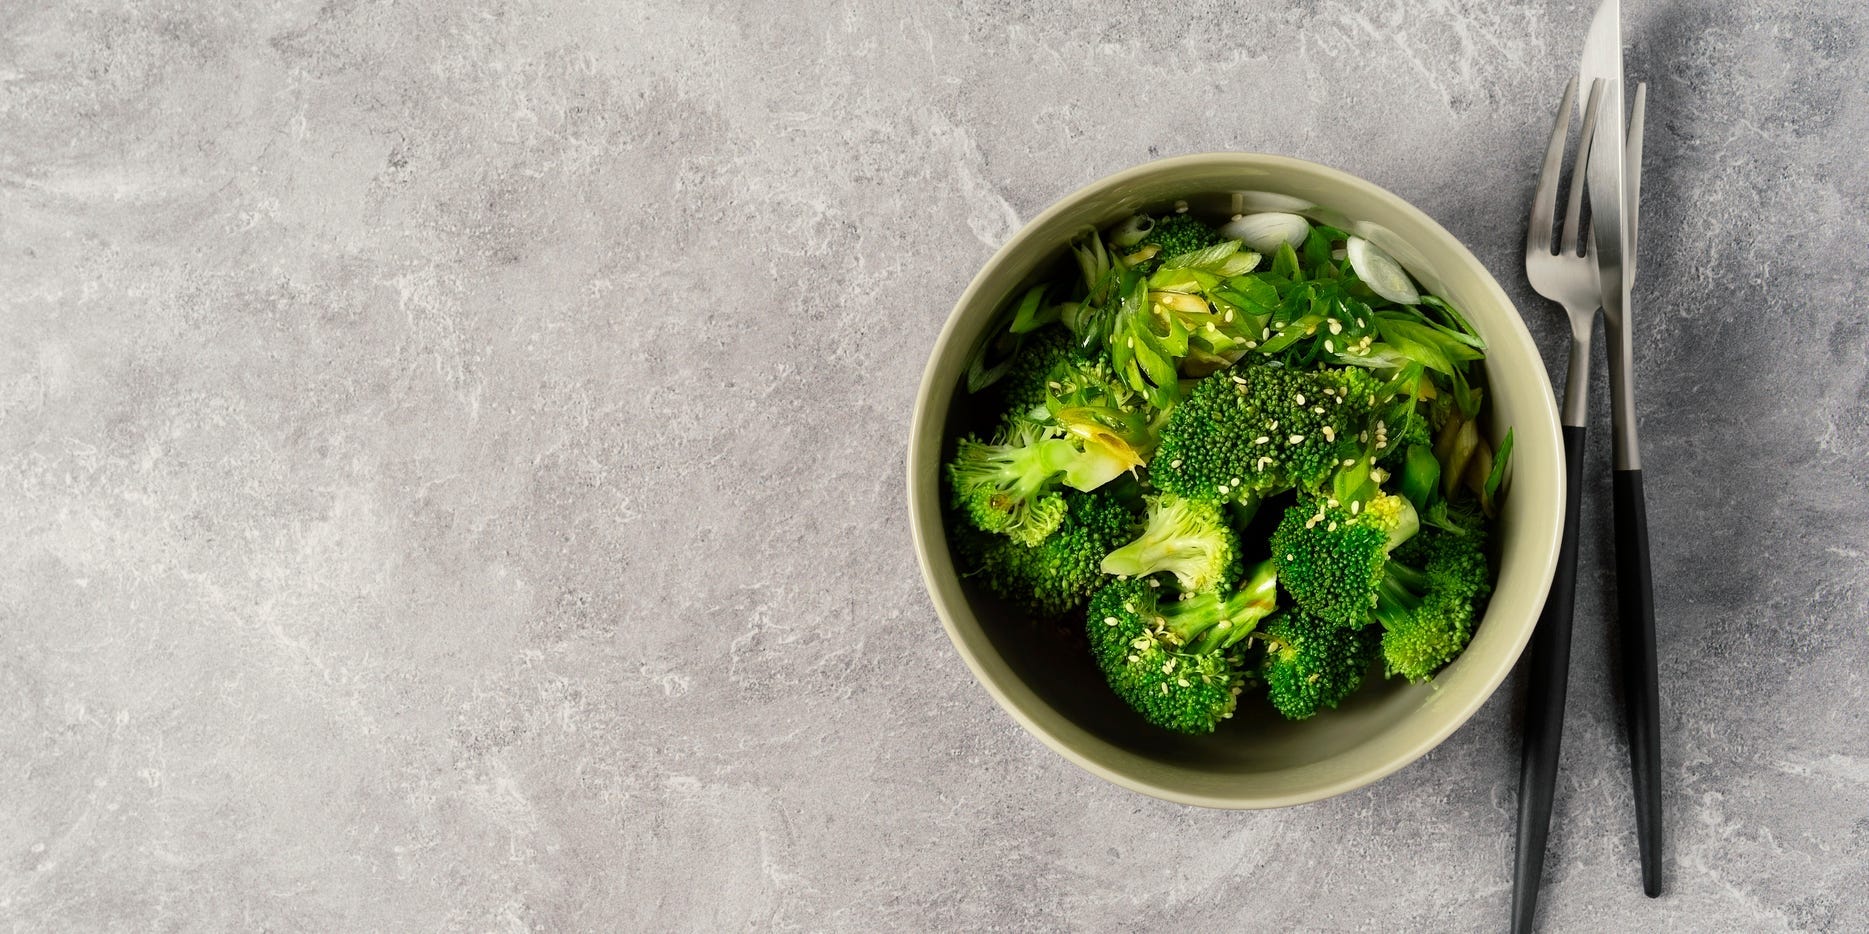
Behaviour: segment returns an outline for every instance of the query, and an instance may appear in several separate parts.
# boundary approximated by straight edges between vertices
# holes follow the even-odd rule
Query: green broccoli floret
[[[1373,615],[1383,626],[1381,647],[1388,671],[1414,682],[1426,681],[1463,651],[1470,640],[1482,606],[1492,589],[1482,533],[1476,527],[1462,533],[1428,527],[1398,550],[1386,564]]]
[[[1174,602],[1162,602],[1159,590],[1140,578],[1117,579],[1103,586],[1091,599],[1086,625],[1093,656],[1114,691],[1155,726],[1187,733],[1208,733],[1233,713],[1244,680],[1232,648],[1252,631],[1257,622],[1275,610],[1276,582],[1270,563],[1260,565],[1245,586],[1229,594],[1209,591]]]
[[[955,456],[946,466],[955,508],[982,531],[1004,534],[1023,544],[1036,544],[1057,529],[1065,515],[1065,503],[1052,481],[1079,452],[1066,440],[1049,435],[1039,423],[1026,419],[1014,419],[990,444],[972,436],[959,439]]]
[[[1140,578],[1163,571],[1173,573],[1182,591],[1194,592],[1232,586],[1241,571],[1240,544],[1223,507],[1216,502],[1195,500],[1170,494],[1148,497],[1148,518],[1141,536],[1103,557],[1100,567],[1104,573]]]
[[[1163,260],[1209,247],[1221,242],[1222,238],[1213,229],[1190,213],[1178,212],[1159,217],[1137,248],[1157,247],[1156,253],[1141,266],[1146,270],[1152,269]]]
[[[1419,529],[1418,516],[1405,498],[1378,492],[1368,498],[1345,503],[1333,498],[1302,498],[1287,509],[1269,541],[1280,580],[1299,607],[1337,626],[1360,626],[1369,619],[1390,552]]]
[[[1012,416],[1031,416],[1041,412],[1046,404],[1047,386],[1054,372],[1063,367],[1073,367],[1085,362],[1076,350],[1075,341],[1070,332],[1061,327],[1045,327],[1026,336],[1004,371],[993,385],[994,394],[992,404],[1000,411]]]
[[[1268,643],[1260,668],[1272,705],[1290,720],[1306,719],[1322,708],[1334,708],[1356,690],[1376,653],[1378,628],[1341,626],[1298,609],[1278,614],[1262,626],[1255,637]]]
[[[1117,497],[1105,492],[1087,493],[1064,491],[1065,515],[1057,530],[1036,544],[1026,545],[1002,535],[973,533],[963,528],[957,539],[964,574],[975,577],[997,596],[1042,619],[1059,619],[1080,607],[1106,578],[1098,568],[1103,555],[1127,537],[1136,518]]]
[[[1151,479],[1162,490],[1197,499],[1228,501],[1252,495],[1267,495],[1293,487],[1312,492],[1330,477],[1343,459],[1360,452],[1375,380],[1361,369],[1303,371],[1267,365],[1242,365],[1205,377],[1171,413],[1149,466]]]

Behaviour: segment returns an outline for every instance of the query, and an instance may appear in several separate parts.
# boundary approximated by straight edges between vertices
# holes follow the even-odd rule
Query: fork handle
[[[1658,664],[1648,536],[1641,469],[1614,471],[1614,517],[1623,684],[1640,862],[1644,892],[1651,898],[1661,894],[1662,807],[1660,781]]]
[[[1566,485],[1564,518],[1556,569],[1542,615],[1536,625],[1530,647],[1518,819],[1518,831],[1513,882],[1511,931],[1515,934],[1529,934],[1533,927],[1557,774],[1568,677],[1576,572],[1582,465],[1585,443],[1585,428],[1566,424],[1562,429],[1565,452]]]

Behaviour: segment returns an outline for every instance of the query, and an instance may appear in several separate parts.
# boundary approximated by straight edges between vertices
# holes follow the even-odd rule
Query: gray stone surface
[[[972,272],[1017,225],[1075,186],[1157,155],[1244,148],[1318,159],[1392,187],[1461,235],[1521,301],[1552,369],[1562,370],[1559,319],[1524,286],[1517,245],[1537,151],[1591,11],[1579,3],[1064,4],[447,2],[8,4],[0,12],[0,923],[18,930],[1137,930],[1495,930],[1504,922],[1516,781],[1515,681],[1428,758],[1362,792],[1273,814],[1205,812],[1141,798],[1079,772],[1019,730],[967,676],[922,595],[901,504],[906,417],[935,332]],[[1639,360],[1663,652],[1670,893],[1656,902],[1638,894],[1623,743],[1607,680],[1608,450],[1591,451],[1576,668],[1543,920],[1565,930],[1861,930],[1869,843],[1869,522],[1869,326],[1865,326],[1869,17],[1854,0],[1765,3],[1629,4],[1630,71],[1652,82]]]

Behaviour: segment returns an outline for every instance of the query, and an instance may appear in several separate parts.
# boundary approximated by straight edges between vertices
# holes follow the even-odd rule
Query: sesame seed
[[[1331,532],[1335,532],[1338,526],[1338,522],[1332,521],[1327,525],[1327,531]]]
[[[1305,436],[1301,434],[1291,434],[1288,439],[1288,443],[1294,445],[1300,444],[1305,440]]]
[[[1269,437],[1263,435],[1254,439],[1253,444],[1264,444],[1269,442]]]
[[[1153,588],[1160,588],[1160,583],[1156,580],[1151,578],[1146,581],[1147,585]]]
[[[1171,460],[1169,466],[1173,469],[1179,469],[1182,465],[1183,461],[1178,458]]]
[[[1234,321],[1235,316],[1233,310],[1228,309],[1223,316],[1224,322],[1230,323]]]
[[[1127,346],[1132,349],[1134,348],[1135,344],[1133,336],[1127,338]]]
[[[1306,336],[1314,335],[1318,327],[1314,324],[1308,326],[1304,332]]]
[[[1271,421],[1268,427],[1272,430],[1276,430],[1278,426],[1278,422],[1275,420]]]
[[[1314,406],[1312,410],[1314,414],[1321,415],[1325,414],[1325,409],[1320,405],[1318,406]]]
[[[1361,501],[1352,501],[1349,508],[1350,513],[1354,516],[1360,512],[1361,505]]]
[[[1367,327],[1365,320],[1359,316],[1356,320],[1356,324],[1359,329]]]
[[[1191,686],[1190,682],[1185,678],[1177,679],[1177,684],[1183,688],[1187,688]]]
[[[1332,317],[1328,322],[1330,333],[1334,335],[1341,334],[1343,329],[1342,323]]]
[[[1230,479],[1233,486],[1237,486],[1241,485],[1242,481],[1240,477],[1234,477]]]
[[[1115,617],[1105,617],[1103,621],[1105,625],[1113,627],[1118,625],[1120,621]]]
[[[1330,339],[1326,339],[1324,346],[1327,352],[1334,352],[1334,344]]]
[[[1295,394],[1294,400],[1296,405],[1303,406],[1306,402],[1306,397],[1301,393]]]
[[[1334,442],[1335,438],[1335,429],[1331,426],[1327,425],[1322,428],[1322,432],[1328,442]]]
[[[1139,657],[1136,655],[1130,655],[1127,659],[1127,664],[1137,664],[1139,661]]]
[[[1248,349],[1256,349],[1259,344],[1255,341],[1249,341],[1251,340],[1245,342],[1244,346]]]
[[[1262,329],[1262,340],[1269,340],[1271,337],[1271,331],[1269,327]]]

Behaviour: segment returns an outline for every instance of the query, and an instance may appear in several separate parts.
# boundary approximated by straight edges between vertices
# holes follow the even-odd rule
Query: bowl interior
[[[1551,578],[1562,511],[1561,449],[1555,405],[1540,357],[1509,299],[1474,257],[1434,221],[1375,185],[1315,164],[1269,156],[1223,154],[1163,160],[1103,180],[1057,203],[1008,242],[973,281],[947,324],[924,377],[910,450],[911,517],[925,579],[950,636],[980,681],[1026,728],[1076,763],[1126,787],[1179,802],[1222,807],[1270,807],[1314,800],[1365,785],[1419,758],[1466,720],[1505,678],[1528,638]],[[1461,309],[1488,343],[1487,375],[1493,438],[1512,427],[1516,446],[1496,536],[1500,572],[1496,592],[1468,650],[1429,684],[1419,686],[1373,676],[1341,708],[1295,724],[1282,719],[1258,698],[1244,698],[1236,717],[1210,736],[1181,736],[1149,726],[1108,690],[1076,635],[1033,623],[956,575],[945,532],[940,471],[955,436],[992,414],[976,411],[962,383],[967,362],[1009,299],[1052,270],[1074,233],[1180,200],[1200,214],[1223,217],[1242,210],[1304,206],[1302,212],[1367,238],[1388,250],[1428,289]]]

